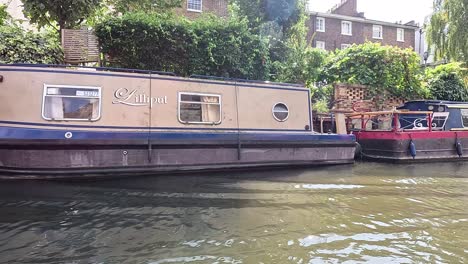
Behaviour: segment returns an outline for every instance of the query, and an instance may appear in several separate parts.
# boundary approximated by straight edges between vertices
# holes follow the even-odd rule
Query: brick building
[[[228,16],[228,0],[183,0],[181,8],[177,8],[175,11],[178,15],[182,15],[191,18],[195,18],[199,16],[203,13],[211,13],[220,17],[224,17]]]
[[[339,4],[326,13],[308,11],[310,18],[307,23],[309,29],[308,34],[308,40],[312,40],[312,46],[328,50],[332,50],[345,48],[355,43],[361,44],[367,41],[378,42],[387,45],[397,46],[403,48],[415,48],[415,31],[419,29],[417,25],[412,21],[405,24],[388,22],[366,19],[363,12],[357,12],[357,0],[342,0]]]

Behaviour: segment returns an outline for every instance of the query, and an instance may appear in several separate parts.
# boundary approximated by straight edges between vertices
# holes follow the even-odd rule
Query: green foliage
[[[118,18],[109,18],[96,26],[96,32],[102,47],[102,51],[112,59],[110,63],[114,66],[175,72],[180,75],[187,76],[193,74],[199,74],[239,78],[258,79],[262,80],[268,78],[269,68],[268,48],[264,39],[252,34],[249,30],[245,20],[227,20],[211,16],[204,17],[198,20],[192,21],[181,18],[173,18],[167,15],[158,14],[130,13]]]
[[[181,7],[182,0],[107,0],[108,5],[111,5],[116,12],[124,13],[131,12],[141,11],[148,12],[164,12],[177,7]]]
[[[430,24],[428,28],[428,35],[429,45],[434,45],[436,49],[435,51],[436,59],[446,58],[451,60],[461,61],[468,65],[468,29],[467,25],[468,17],[468,0],[434,0],[434,13],[431,18]]]
[[[326,57],[326,53],[321,50],[310,47],[312,46],[306,41],[307,29],[305,25],[307,18],[306,14],[301,12],[301,16],[295,25],[291,27],[289,37],[285,42],[285,46],[283,48],[283,57],[273,62],[273,68],[276,81],[305,84],[305,86],[310,87],[317,81]]]
[[[100,7],[102,0],[22,0],[24,9],[23,11],[26,17],[28,17],[32,23],[37,23],[40,28],[48,25],[54,27],[54,29],[57,23],[59,27],[58,29],[60,33],[61,29],[70,28],[75,28],[82,24],[94,11]]]
[[[0,63],[28,63],[51,64],[57,64],[62,62],[63,58],[63,52],[60,45],[57,41],[58,37],[52,33],[35,33],[30,31],[26,31],[17,25],[5,25],[0,27],[0,39],[2,40],[0,43]]]
[[[329,102],[326,98],[323,98],[316,101],[312,104],[312,110],[315,112],[321,113],[325,113],[329,112],[329,106],[328,108]]]
[[[237,12],[235,16],[246,18],[250,29],[256,34],[268,38],[269,42],[270,57],[272,61],[276,61],[283,62],[287,55],[289,47],[287,41],[291,34],[294,34],[294,26],[301,24],[305,24],[304,16],[305,18],[305,0],[231,0],[233,6],[232,11]]]
[[[421,84],[421,77],[418,55],[410,49],[401,49],[396,47],[386,46],[381,46],[380,44],[368,42],[360,45],[353,45],[347,49],[337,50],[328,57],[322,76],[324,82],[329,83],[341,82],[345,83],[366,85],[370,87],[368,94],[371,98],[377,95],[385,96],[386,94],[393,95],[408,99],[422,98],[427,96],[427,92]]]
[[[0,26],[4,25],[5,24],[8,17],[8,13],[6,9],[7,7],[6,5],[0,4]]]
[[[466,84],[463,79],[464,75],[466,79],[466,69],[461,68],[460,63],[449,63],[451,64],[440,65],[432,69],[426,69],[426,79],[429,90],[433,99],[443,100],[460,101],[468,101],[468,88]]]
[[[286,36],[290,28],[296,25],[301,15],[304,11],[304,7],[305,1],[301,0],[233,0],[232,2],[239,7],[238,9],[239,15],[247,18],[249,25],[255,32],[259,32],[263,29],[264,30],[270,31],[272,26],[273,21],[278,27],[274,30],[280,31],[282,35]],[[270,27],[270,30],[266,29]]]

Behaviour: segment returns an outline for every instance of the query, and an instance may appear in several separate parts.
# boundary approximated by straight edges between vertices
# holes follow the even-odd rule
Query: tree
[[[434,0],[434,12],[431,18],[429,27],[428,28],[428,36],[429,44],[435,46],[435,51],[436,59],[446,58],[450,60],[461,61],[468,65],[468,29],[467,25],[468,17],[468,0]]]
[[[7,20],[8,16],[8,12],[6,10],[7,6],[2,4],[0,4],[0,26],[4,25],[6,20]]]
[[[234,4],[238,6],[238,11],[240,15],[246,17],[249,23],[249,27],[258,33],[270,35],[275,34],[280,36],[280,39],[283,36],[288,37],[289,29],[297,23],[301,15],[304,12],[305,0],[232,0]]]
[[[324,51],[318,49],[312,48],[306,37],[307,33],[307,28],[305,24],[307,19],[305,12],[300,12],[297,23],[290,28],[289,33],[289,37],[285,40],[284,57],[274,62],[275,80],[282,82],[299,83],[311,88],[318,79],[320,72],[325,60],[326,54]]]
[[[112,6],[116,12],[124,13],[132,11],[157,12],[163,12],[181,6],[183,0],[108,0],[107,2]]]
[[[94,11],[100,7],[102,0],[23,0],[24,13],[33,23],[37,23],[39,27],[43,27],[47,25],[57,29],[60,35],[62,30],[63,29],[70,28],[74,28],[82,24]],[[55,27],[58,23],[58,29]]]

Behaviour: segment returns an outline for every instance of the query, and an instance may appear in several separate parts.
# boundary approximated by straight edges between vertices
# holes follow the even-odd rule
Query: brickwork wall
[[[367,99],[367,86],[360,85],[342,84],[334,84],[334,99],[337,103],[335,105],[333,109],[336,110],[348,111],[350,110],[358,112],[365,111],[373,111],[390,110],[401,105],[406,101],[400,98],[393,96],[384,96],[384,98],[375,97],[373,98]]]
[[[194,19],[198,17],[204,13],[211,13],[220,17],[227,17],[228,15],[228,0],[202,0],[202,11],[200,12],[192,11],[188,11],[187,8],[187,2],[188,1],[184,0],[181,5],[182,7],[175,10],[176,14],[185,16],[191,19]]]
[[[341,49],[341,44],[362,44],[368,41],[381,43],[383,45],[389,45],[404,48],[410,48],[414,49],[415,37],[415,30],[411,29],[404,29],[405,31],[404,42],[397,41],[397,32],[398,24],[394,27],[383,25],[383,39],[376,39],[372,38],[372,28],[373,24],[352,21],[352,35],[350,36],[341,34],[341,19],[331,18],[325,18],[325,32],[316,32],[316,16],[312,14],[307,22],[308,32],[308,42],[313,38],[312,46],[316,47],[316,41],[324,41],[326,50],[332,51],[336,49]]]

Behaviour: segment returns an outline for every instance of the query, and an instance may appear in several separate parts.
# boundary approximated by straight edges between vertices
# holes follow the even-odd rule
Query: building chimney
[[[357,11],[357,0],[342,0],[338,5],[332,8],[329,12],[333,14],[336,14],[348,16],[354,16],[359,17],[359,15]]]
[[[403,25],[413,26],[417,26],[415,21],[413,20],[412,20],[408,22]]]

